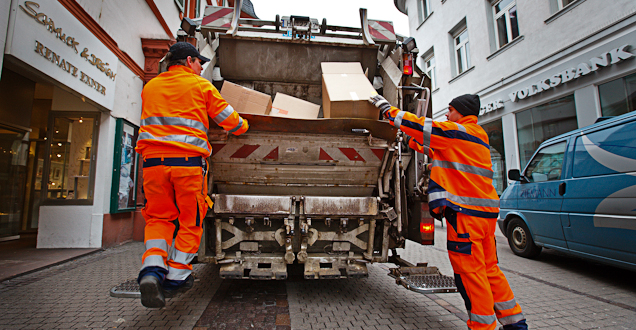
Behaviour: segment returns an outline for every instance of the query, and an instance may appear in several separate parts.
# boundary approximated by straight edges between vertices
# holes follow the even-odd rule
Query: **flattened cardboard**
[[[303,119],[317,119],[320,108],[320,105],[319,105],[300,99],[278,92],[275,96],[269,116]]]
[[[325,118],[366,118],[376,120],[379,118],[379,109],[372,105],[368,100],[375,92],[375,90],[370,82],[363,72],[360,63],[356,62],[322,62],[321,66],[323,74],[322,79],[323,114]]]
[[[232,83],[228,81],[224,81],[221,91],[221,96],[239,113],[244,113],[264,115],[269,115],[272,105],[272,101],[269,95]]]

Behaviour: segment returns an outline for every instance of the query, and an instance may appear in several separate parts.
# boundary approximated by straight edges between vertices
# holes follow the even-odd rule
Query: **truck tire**
[[[509,245],[514,254],[523,257],[532,259],[537,257],[540,254],[542,247],[536,245],[531,237],[529,229],[523,220],[519,218],[513,218],[507,226],[507,236]]]

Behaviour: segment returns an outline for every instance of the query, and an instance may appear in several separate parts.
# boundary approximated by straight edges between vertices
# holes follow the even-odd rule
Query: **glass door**
[[[5,127],[0,126],[0,241],[15,238],[19,238],[20,226],[22,216],[27,167],[28,135],[25,138],[25,132]]]

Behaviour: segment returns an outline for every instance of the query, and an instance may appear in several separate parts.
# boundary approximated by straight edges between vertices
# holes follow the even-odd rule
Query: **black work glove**
[[[387,118],[388,116],[388,112],[391,108],[391,106],[387,100],[382,96],[378,94],[373,96],[368,101],[381,110],[381,111],[383,118]]]

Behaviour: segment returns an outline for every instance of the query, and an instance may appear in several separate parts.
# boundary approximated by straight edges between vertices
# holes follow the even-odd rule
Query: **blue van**
[[[498,226],[508,239],[510,248],[517,255],[530,258],[538,256],[543,247],[558,250],[566,253],[636,271],[636,111],[617,117],[613,117],[550,139],[541,144],[523,171],[510,170],[507,177],[514,182],[502,193]]]

